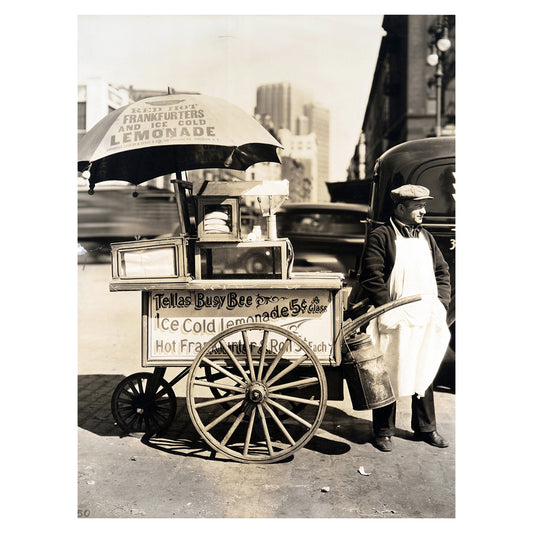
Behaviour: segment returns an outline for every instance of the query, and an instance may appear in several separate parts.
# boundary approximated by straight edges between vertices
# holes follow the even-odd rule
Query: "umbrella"
[[[120,108],[108,114],[81,138],[78,148],[78,171],[89,175],[89,187],[91,193],[96,183],[108,180],[123,180],[136,185],[162,175],[203,168],[223,168],[243,170],[258,162],[280,162],[276,151],[282,145],[251,116],[237,106],[219,98],[198,94],[178,94],[150,97]]]

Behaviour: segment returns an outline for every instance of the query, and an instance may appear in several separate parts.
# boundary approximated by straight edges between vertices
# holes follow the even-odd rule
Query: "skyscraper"
[[[261,85],[257,90],[256,97],[256,104],[255,113],[264,117],[268,115],[271,117],[276,131],[280,129],[288,129],[294,134],[308,134],[307,130],[302,132],[298,131],[298,118],[305,115],[304,106],[312,101],[312,95],[308,92],[294,87],[289,83],[283,82],[281,83]]]
[[[325,200],[329,199],[325,183],[330,177],[329,173],[330,115],[329,110],[315,103],[311,93],[300,89],[287,82],[261,85],[257,88],[255,113],[263,123],[271,123],[275,133],[283,129],[288,130],[294,135],[300,135],[304,136],[314,133],[316,138],[317,148],[317,163],[316,167],[319,199]]]
[[[329,180],[329,156],[330,134],[330,110],[313,103],[312,103],[304,105],[304,111],[305,115],[308,119],[308,128],[310,133],[315,133],[317,142],[317,170],[319,178],[323,178],[323,182]]]

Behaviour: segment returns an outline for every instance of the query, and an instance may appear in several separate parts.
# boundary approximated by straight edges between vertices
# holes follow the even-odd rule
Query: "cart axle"
[[[265,387],[262,383],[256,382],[249,386],[247,390],[247,395],[250,400],[255,403],[262,403],[267,395],[267,391]]]

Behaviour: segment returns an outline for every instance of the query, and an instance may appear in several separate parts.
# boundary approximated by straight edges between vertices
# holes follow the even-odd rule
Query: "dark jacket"
[[[376,229],[369,235],[362,261],[360,279],[360,285],[374,306],[378,307],[391,301],[389,294],[388,281],[395,261],[396,251],[396,234],[390,221]],[[447,311],[451,297],[451,290],[449,268],[432,235],[422,227],[421,231],[427,239],[430,244],[433,260],[433,264],[438,291],[438,297]]]

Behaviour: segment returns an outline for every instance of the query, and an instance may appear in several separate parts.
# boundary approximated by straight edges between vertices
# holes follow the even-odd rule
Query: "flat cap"
[[[412,200],[416,201],[419,200],[433,199],[434,198],[428,194],[430,194],[430,190],[424,186],[409,184],[408,185],[404,185],[396,189],[392,190],[390,194],[392,199],[395,204]]]

